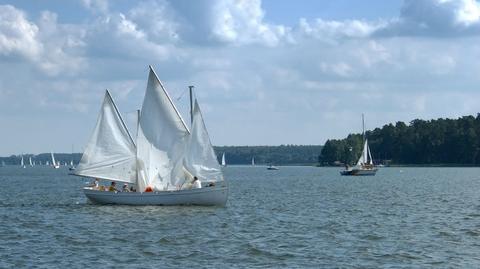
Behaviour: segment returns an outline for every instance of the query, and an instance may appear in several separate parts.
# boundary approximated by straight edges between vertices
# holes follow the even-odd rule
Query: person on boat
[[[122,188],[122,192],[130,192],[129,187],[128,189],[128,185],[129,184],[125,183]]]
[[[149,186],[147,186],[145,190],[145,192],[153,192],[153,188]]]
[[[197,178],[199,177],[194,176],[192,184],[192,189],[201,188],[201,181]]]
[[[91,184],[90,186],[91,188],[96,190],[99,189],[99,183],[98,179],[94,178],[94,180]]]
[[[116,183],[113,181],[112,180],[110,187],[109,186],[108,191],[110,191],[114,192],[118,191],[116,188]]]
[[[130,187],[130,192],[136,192],[136,189],[133,188],[133,186]]]

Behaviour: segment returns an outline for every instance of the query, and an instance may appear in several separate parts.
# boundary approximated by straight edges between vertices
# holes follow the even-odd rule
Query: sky
[[[344,0],[195,0],[142,0],[138,1],[116,0],[46,0],[40,1],[20,0],[10,1],[0,0],[0,156],[23,153],[62,152],[81,151],[87,142],[95,125],[105,89],[109,89],[126,121],[133,125],[136,109],[140,109],[146,86],[149,64],[154,68],[187,120],[188,97],[185,92],[189,84],[194,86],[213,145],[248,145],[323,144],[327,139],[344,137],[351,133],[361,132],[361,114],[365,113],[367,130],[399,121],[409,122],[414,119],[453,118],[480,113],[480,3],[474,0],[374,0],[366,1]]]

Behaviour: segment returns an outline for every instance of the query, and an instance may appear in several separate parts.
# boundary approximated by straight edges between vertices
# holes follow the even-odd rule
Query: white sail
[[[56,163],[55,158],[53,152],[51,152],[51,155],[52,165],[54,165],[55,167]]]
[[[198,177],[203,182],[214,182],[223,180],[223,175],[211,142],[197,101],[194,103],[192,127],[187,146],[187,153],[185,157],[185,167],[191,174]]]
[[[367,146],[368,154],[368,159],[367,164],[373,165],[373,160],[369,146]]]
[[[50,165],[50,164],[48,160],[46,162],[47,167],[48,166]]]
[[[256,158],[252,157],[251,165],[254,166],[255,166],[255,159]]]
[[[24,166],[24,162],[23,155],[21,157],[21,161],[20,165],[23,167]]]
[[[29,157],[29,165],[33,167],[33,163],[31,157]]]
[[[187,141],[189,132],[184,122],[163,86],[151,67],[150,68],[147,87],[140,115],[140,119],[137,140],[137,158],[138,180],[137,190],[144,191],[148,186],[156,190],[177,190],[185,181],[185,172],[183,168],[183,160],[185,152],[185,145]]]
[[[73,168],[74,164],[72,159],[70,162],[70,166],[72,166]]]
[[[226,166],[225,153],[225,151],[222,155],[221,164],[222,166]]]
[[[117,109],[113,100],[108,91],[106,91],[104,100],[92,135],[75,172],[76,175],[132,183],[136,183],[136,170],[135,145]]]

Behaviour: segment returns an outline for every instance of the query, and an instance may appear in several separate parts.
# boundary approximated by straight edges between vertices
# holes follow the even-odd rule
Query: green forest
[[[255,158],[255,164],[262,164],[287,165],[309,165],[318,164],[319,156],[321,152],[322,146],[316,145],[282,145],[278,146],[220,146],[214,147],[219,161],[223,153],[225,153],[227,166],[229,164],[250,164],[253,157]]]
[[[278,146],[226,146],[214,147],[216,153],[219,161],[220,161],[222,154],[225,153],[227,165],[231,164],[235,165],[240,164],[251,164],[252,157],[254,157],[256,164],[295,165],[314,165],[318,163],[320,153],[322,147],[317,145],[282,145]],[[67,153],[55,153],[55,158],[63,164],[66,162],[70,164],[70,160],[73,160],[75,164],[79,162],[81,157],[80,153],[69,154]],[[38,155],[26,154],[23,155],[25,164],[28,164],[29,156],[34,161],[44,164],[52,159],[50,153],[43,153]],[[9,157],[0,157],[0,162],[4,161],[6,165],[20,165],[21,155],[13,155]]]
[[[480,165],[480,113],[476,116],[465,116],[457,119],[413,120],[408,124],[401,122],[386,125],[366,132],[372,154],[376,164],[419,165],[462,165],[473,166]],[[327,140],[324,146],[314,145],[249,146],[214,146],[219,161],[224,152],[227,164],[251,165],[251,161],[254,157],[256,164],[292,165],[314,165],[319,163],[323,165],[334,165],[344,163],[352,164],[356,162],[362,150],[362,134],[351,134],[343,139],[335,139]],[[62,163],[72,160],[78,164],[82,154],[55,153],[56,159]],[[29,156],[38,163],[40,160],[43,164],[51,158],[49,152],[37,155],[23,154],[27,165]],[[9,157],[0,157],[0,162],[4,161],[8,165],[19,165],[21,155],[13,155]]]
[[[407,124],[403,122],[388,125],[365,132],[367,137],[375,163],[399,164],[406,165],[410,164],[421,165],[480,165],[480,113],[476,116],[466,116],[456,119],[448,119],[424,120],[416,119]],[[320,162],[324,165],[332,165],[336,162],[353,164],[362,152],[362,134],[350,134],[344,139],[334,139],[326,141],[320,157]]]

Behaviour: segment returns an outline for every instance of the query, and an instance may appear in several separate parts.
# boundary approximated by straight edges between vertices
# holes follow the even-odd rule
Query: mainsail
[[[184,164],[186,169],[193,175],[198,177],[202,182],[208,182],[223,181],[223,175],[211,142],[197,101],[195,100],[193,112],[193,118],[191,130],[187,146],[187,153],[185,156],[185,160]]]
[[[93,133],[75,172],[76,175],[132,183],[136,183],[136,162],[135,153],[136,151],[135,144],[128,131],[120,115],[110,94],[106,91],[105,96],[99,116]],[[53,158],[51,162],[55,162]]]
[[[186,174],[183,166],[183,162],[189,131],[175,106],[158,78],[151,67],[150,68],[147,87],[140,115],[137,140],[137,160],[138,178],[137,189],[144,190],[148,187],[158,190],[177,190],[185,181]]]

